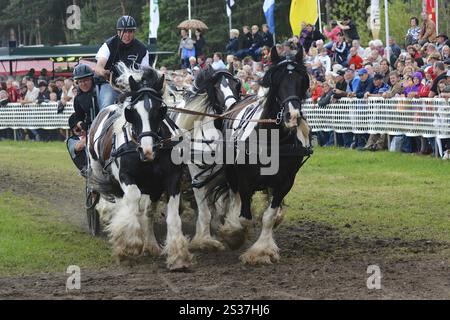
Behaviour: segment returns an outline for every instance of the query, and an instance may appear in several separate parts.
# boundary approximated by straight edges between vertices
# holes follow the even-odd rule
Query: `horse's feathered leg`
[[[168,256],[166,262],[168,268],[171,270],[181,270],[190,267],[193,256],[188,249],[188,241],[182,231],[182,224],[179,212],[180,194],[178,193],[169,197],[167,208],[167,234],[166,243],[162,253]]]
[[[295,175],[278,188],[274,188],[273,193],[273,198],[270,206],[266,210],[263,215],[262,222],[262,229],[258,239],[245,253],[240,256],[240,260],[244,263],[253,265],[262,264],[269,264],[277,262],[280,258],[279,253],[279,249],[274,240],[273,235],[273,229],[276,223],[280,223],[279,219],[282,219],[281,206],[282,201],[292,187],[295,177]]]
[[[225,217],[225,222],[223,226],[219,229],[219,234],[222,239],[226,242],[229,247],[233,250],[237,249],[243,245],[246,239],[247,230],[245,226],[243,226],[242,221],[243,219],[240,218],[241,208],[242,204],[240,194],[231,190],[230,191],[230,209],[228,213]]]
[[[196,231],[195,235],[190,244],[190,248],[194,250],[223,250],[224,248],[223,244],[219,241],[215,239],[211,236],[211,232],[210,228],[211,224],[211,212],[207,202],[208,202],[205,196],[207,190],[203,187],[201,188],[195,188],[193,189],[198,208],[198,216],[196,226]],[[192,177],[196,175],[196,166],[190,166],[191,173]]]
[[[143,213],[139,217],[141,225],[143,229],[144,237],[144,252],[154,256],[158,256],[161,255],[162,249],[158,243],[154,231],[154,216],[156,212],[157,208],[157,202],[151,202],[149,195],[143,195],[141,201],[142,209]]]
[[[114,256],[121,260],[126,257],[139,255],[142,253],[144,241],[144,234],[138,217],[141,213],[139,209],[139,202],[141,198],[141,193],[137,185],[121,183],[122,188],[124,192],[124,196],[117,204],[117,209],[111,218],[111,221],[107,228],[110,233],[113,246],[113,250]]]

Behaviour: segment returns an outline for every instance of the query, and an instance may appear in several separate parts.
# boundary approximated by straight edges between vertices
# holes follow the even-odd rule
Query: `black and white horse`
[[[240,109],[238,103],[234,108],[237,112],[232,116],[238,120],[231,120],[226,122],[225,128],[231,130],[233,139],[237,141],[246,142],[262,129],[266,129],[269,138],[277,131],[279,138],[274,143],[259,140],[257,150],[268,149],[274,151],[275,144],[279,145],[278,169],[275,173],[264,175],[261,170],[265,166],[259,161],[255,164],[226,164],[226,175],[227,185],[217,183],[215,196],[228,192],[230,196],[230,209],[225,219],[222,234],[227,243],[242,244],[245,239],[242,235],[252,220],[251,207],[251,200],[254,193],[259,190],[271,189],[272,198],[269,206],[265,211],[262,218],[262,230],[258,239],[240,258],[242,262],[250,264],[266,264],[275,262],[279,260],[279,250],[273,238],[273,228],[282,220],[281,205],[284,198],[292,188],[297,173],[302,164],[304,157],[310,154],[309,128],[301,110],[302,102],[309,87],[309,78],[303,62],[303,51],[299,50],[295,57],[280,58],[274,46],[271,51],[271,57],[272,65],[265,75],[262,81],[262,86],[268,88],[268,92],[255,103]],[[260,119],[272,119],[265,122]]]
[[[94,183],[94,189],[100,193],[103,199],[114,198],[115,202],[109,215],[108,229],[112,242],[114,255],[120,260],[129,256],[141,255],[145,250],[158,255],[161,250],[153,232],[153,219],[151,210],[165,191],[169,198],[167,208],[167,239],[162,253],[167,255],[167,265],[169,269],[180,269],[189,267],[192,257],[188,249],[188,242],[182,233],[179,212],[181,166],[173,164],[171,160],[172,145],[168,139],[176,134],[174,124],[166,115],[167,108],[162,99],[164,84],[164,77],[159,75],[154,69],[138,70],[128,68],[120,62],[117,67],[121,74],[117,79],[118,86],[124,90],[121,104],[109,106],[101,111],[91,126],[89,154],[92,168],[92,179]]]
[[[241,85],[239,80],[226,70],[215,70],[210,66],[199,73],[194,84],[193,93],[184,100],[184,109],[203,113],[222,114],[230,109],[240,98]],[[212,237],[210,228],[211,220],[211,211],[206,199],[207,188],[214,176],[218,174],[223,174],[221,164],[206,164],[200,161],[188,165],[193,182],[193,189],[198,208],[198,216],[195,235],[191,241],[190,246],[193,249],[220,250],[224,248],[223,244]],[[194,141],[191,147],[192,152],[203,157],[211,157],[217,150],[222,122],[220,119],[216,120],[214,118],[202,115],[195,115],[181,113],[176,116],[175,121],[180,130],[194,130],[190,136]],[[219,204],[214,207],[223,209]]]

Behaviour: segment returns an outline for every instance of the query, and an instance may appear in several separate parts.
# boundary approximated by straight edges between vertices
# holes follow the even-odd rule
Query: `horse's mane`
[[[119,75],[116,79],[116,85],[121,89],[128,92],[131,91],[129,79],[131,75],[135,81],[139,83],[145,80],[148,87],[152,87],[160,80],[160,76],[157,70],[150,68],[137,68],[133,66],[127,67],[125,63],[120,62],[115,66],[119,73]]]
[[[262,115],[263,118],[269,117],[274,115],[274,112],[278,112],[278,110],[275,110],[274,106],[277,102],[278,83],[280,83],[280,79],[288,70],[289,61],[292,61],[293,71],[301,76],[305,84],[302,89],[302,96],[298,96],[302,100],[306,98],[306,92],[309,87],[309,78],[308,73],[303,61],[298,62],[298,61],[293,60],[293,57],[287,57],[281,61],[277,64],[272,65],[266,73],[261,83],[263,87],[269,88],[266,94],[265,99]],[[278,71],[282,70],[282,72]],[[279,72],[276,74],[274,73]]]
[[[194,93],[186,99],[185,109],[194,111],[220,114],[224,111],[218,104],[214,90],[214,79],[217,72],[210,65],[209,67],[200,71],[194,83]],[[177,124],[182,128],[189,129],[193,127],[195,121],[200,121],[204,116],[183,114],[179,116]]]

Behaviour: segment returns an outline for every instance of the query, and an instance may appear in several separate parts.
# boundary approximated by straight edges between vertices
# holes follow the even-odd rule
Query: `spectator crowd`
[[[413,16],[410,20],[410,26],[405,26],[405,37],[399,41],[391,37],[386,47],[379,39],[369,41],[368,47],[362,47],[357,29],[350,16],[345,16],[342,21],[332,21],[320,31],[312,24],[302,24],[300,35],[295,35],[283,42],[275,44],[279,55],[293,55],[298,50],[304,50],[304,61],[310,76],[310,85],[309,96],[319,108],[345,97],[364,99],[371,97],[382,97],[386,99],[401,97],[410,98],[450,98],[450,42],[446,34],[436,34],[436,26],[426,13],[422,13],[420,19]],[[218,68],[226,68],[237,76],[242,82],[242,95],[257,94],[260,89],[259,83],[270,64],[270,48],[274,45],[273,36],[266,25],[258,26],[242,26],[242,31],[235,29],[230,30],[229,41],[224,47],[223,53],[217,51],[211,56],[192,53],[182,57],[182,69],[169,76],[174,90],[179,91],[190,87],[198,72],[209,65]],[[323,146],[337,145],[362,150],[378,151],[388,148],[388,136],[384,134],[371,135],[347,133],[317,132],[318,143]],[[431,154],[435,152],[435,139],[403,136],[391,136],[391,151],[399,151],[418,154]],[[188,39],[187,31],[183,30],[180,45],[180,56]],[[450,149],[450,140],[442,140],[444,150]],[[202,35],[201,47],[204,54],[206,42]],[[190,39],[191,46],[195,47],[196,39]],[[167,73],[166,68],[162,67],[160,71]]]

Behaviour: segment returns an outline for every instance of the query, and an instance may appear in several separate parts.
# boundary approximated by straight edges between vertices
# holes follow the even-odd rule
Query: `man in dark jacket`
[[[262,27],[262,46],[266,46],[269,48],[271,48],[274,44],[273,34],[271,32],[270,34],[269,28],[267,24],[263,24]]]
[[[97,95],[98,97],[100,110],[109,105],[113,104],[119,93],[114,90],[108,82],[111,74],[113,83],[118,75],[114,65],[120,61],[125,63],[127,67],[131,66],[144,68],[149,66],[149,54],[146,45],[135,38],[135,33],[137,26],[135,19],[130,16],[121,16],[116,24],[117,34],[107,40],[100,48],[96,56],[97,62],[95,69],[95,78],[98,89]]]
[[[74,99],[75,118],[78,129],[83,130],[87,130],[98,113],[99,112],[99,108],[94,86],[94,82],[93,78],[94,74],[93,70],[89,66],[82,64],[80,64],[75,67],[73,74],[73,79],[77,82],[79,89],[77,94]]]

